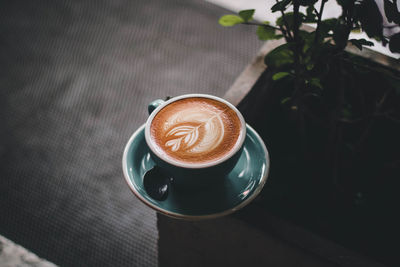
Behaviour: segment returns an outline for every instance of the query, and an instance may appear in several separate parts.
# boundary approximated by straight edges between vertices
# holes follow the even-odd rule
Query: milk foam
[[[201,163],[212,162],[222,158],[235,148],[241,133],[241,122],[235,111],[225,104],[213,99],[195,97],[178,100],[169,104],[160,110],[153,119],[150,130],[152,139],[155,144],[155,150],[160,154],[171,159],[181,162],[190,163]]]
[[[216,147],[222,142],[224,135],[224,125],[220,116],[221,112],[216,113],[216,112],[206,110],[190,109],[192,110],[184,109],[186,110],[181,110],[176,113],[167,120],[164,125],[164,129],[166,130],[170,129],[165,136],[168,140],[164,145],[168,149],[172,151],[186,150],[186,152],[197,153],[202,153],[213,150]],[[199,139],[200,135],[198,131],[202,130],[202,138]]]

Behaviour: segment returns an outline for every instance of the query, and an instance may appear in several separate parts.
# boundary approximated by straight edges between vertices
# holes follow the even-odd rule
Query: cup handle
[[[161,99],[159,99],[152,101],[148,106],[148,111],[149,115],[159,106],[163,103],[165,102],[165,101]]]
[[[168,96],[164,99],[165,100],[159,99],[155,100],[151,102],[148,106],[148,111],[149,115],[159,106],[170,99],[174,97]]]

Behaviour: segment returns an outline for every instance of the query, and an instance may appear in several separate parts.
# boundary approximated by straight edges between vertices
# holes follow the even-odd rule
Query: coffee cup
[[[145,139],[150,151],[151,157],[156,164],[173,178],[173,184],[179,187],[212,185],[223,180],[236,164],[242,152],[246,133],[246,124],[242,115],[231,103],[219,97],[203,94],[187,94],[172,98],[166,101],[156,100],[148,105],[149,115],[145,127]]]

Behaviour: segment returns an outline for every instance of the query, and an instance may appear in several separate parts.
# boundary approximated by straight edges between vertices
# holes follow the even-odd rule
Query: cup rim
[[[219,97],[207,94],[184,94],[170,99],[166,101],[156,108],[149,116],[146,122],[145,127],[145,139],[147,144],[150,149],[158,158],[167,163],[174,166],[183,168],[192,169],[201,169],[216,166],[228,160],[234,156],[241,148],[245,140],[246,134],[246,124],[244,119],[241,113],[236,107],[226,100]],[[157,150],[152,142],[150,134],[150,129],[151,123],[154,118],[158,113],[161,110],[166,106],[173,102],[183,99],[195,97],[212,99],[221,102],[225,104],[233,110],[237,115],[241,123],[240,132],[238,139],[233,149],[228,153],[222,157],[212,162],[206,163],[186,163],[177,161],[167,156],[160,154]]]

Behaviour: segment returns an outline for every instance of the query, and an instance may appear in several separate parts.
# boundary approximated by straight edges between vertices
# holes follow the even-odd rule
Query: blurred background
[[[54,1],[3,0],[0,4],[0,176],[0,234],[56,264],[63,266],[157,266],[157,230],[155,213],[136,199],[125,184],[121,167],[122,150],[129,137],[147,119],[147,104],[154,99],[194,92],[207,93],[222,96],[262,44],[253,32],[244,26],[229,30],[218,25],[218,18],[228,12],[224,9],[205,1],[170,0]]]
[[[155,212],[140,202],[131,192],[125,182],[121,166],[123,148],[132,133],[147,120],[147,104],[153,100],[188,93],[204,93],[223,96],[248,63],[252,60],[264,43],[258,40],[254,28],[244,25],[224,28],[218,24],[219,17],[245,9],[256,9],[254,18],[259,21],[269,20],[272,25],[280,14],[269,11],[276,2],[271,0],[209,0],[205,1],[185,0],[72,0],[68,1],[54,0],[31,1],[25,0],[3,0],[0,4],[0,267],[2,267],[2,240],[9,239],[38,255],[60,266],[157,266],[162,251],[158,247],[162,229],[175,229],[171,237],[186,227],[185,223],[160,217],[158,222],[164,220],[164,228],[158,226]],[[207,223],[204,229],[193,223],[195,231],[187,231],[188,238],[182,237],[184,247],[200,236],[210,235],[208,229],[213,229],[216,237],[214,246],[196,247],[202,253],[228,243],[218,229],[224,229],[240,251],[243,246],[257,255],[269,250],[263,245],[253,249],[258,244],[267,244],[284,253],[274,255],[280,264],[283,259],[310,267],[302,256],[311,257],[316,266],[320,266],[318,256],[310,256],[308,251],[280,240],[281,236],[291,236],[294,232],[268,214],[260,224],[269,231],[269,235],[239,221],[228,221],[233,217],[225,217],[220,221]],[[374,40],[367,38],[365,33],[352,33],[350,38],[365,38],[375,43],[373,49],[391,57],[399,58],[400,54],[394,54]],[[323,19],[338,16],[342,11],[335,1],[327,1]],[[272,206],[279,202],[267,198],[272,191],[279,195],[280,191],[270,186],[259,199]],[[249,209],[236,217],[241,218],[256,214],[251,220],[258,222],[265,214],[252,213]],[[389,243],[381,248],[395,260],[396,247]],[[306,232],[304,240],[312,247],[312,234]],[[351,257],[339,256],[340,260],[352,266]],[[367,235],[361,234],[356,242],[363,243]],[[375,0],[382,12],[384,0]],[[332,258],[326,257],[327,266],[333,265]],[[397,33],[400,29],[388,27],[392,34]],[[308,217],[294,206],[300,217]],[[296,186],[292,189],[301,195],[301,190]],[[382,23],[391,26],[385,17]],[[285,138],[278,128],[277,135]],[[377,237],[382,232],[372,231]],[[238,230],[235,236],[230,229]],[[396,237],[389,229],[387,234]],[[164,241],[164,247],[171,244]],[[329,232],[324,227],[321,232]],[[382,243],[375,242],[378,248]]]

